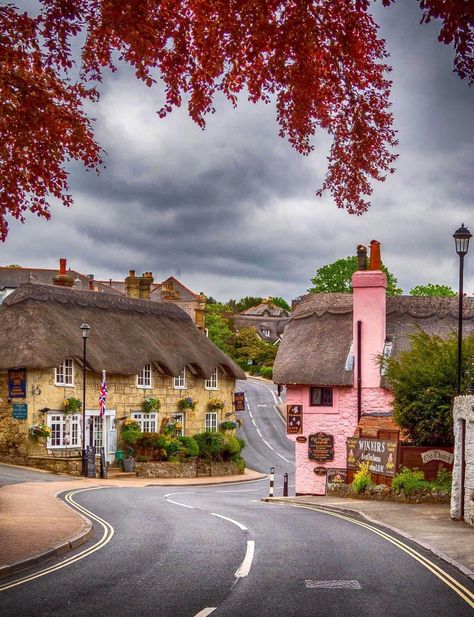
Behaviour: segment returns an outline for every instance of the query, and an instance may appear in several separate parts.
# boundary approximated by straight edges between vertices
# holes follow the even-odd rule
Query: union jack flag
[[[106,373],[104,369],[102,372],[102,380],[100,388],[99,402],[100,410],[99,417],[101,417],[105,414],[106,410],[106,401],[108,390],[106,384]]]

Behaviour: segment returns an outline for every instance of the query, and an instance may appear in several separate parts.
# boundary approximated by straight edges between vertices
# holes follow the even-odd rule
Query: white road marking
[[[244,525],[237,521],[228,517],[215,513],[211,512],[210,514],[212,515],[230,522],[240,528],[242,530],[247,532],[248,528],[244,526]]]
[[[271,450],[275,452],[274,448],[264,439],[263,440],[263,441]]]
[[[356,589],[360,590],[362,585],[356,580],[305,580],[305,584],[306,588],[331,589]]]
[[[235,578],[241,578],[246,577],[249,573],[252,563],[254,555],[255,547],[255,542],[252,540],[247,540],[247,548],[245,557],[239,568],[235,573]]]
[[[206,617],[216,610],[216,607],[208,607],[203,609],[198,613],[193,617]]]
[[[165,495],[164,496],[165,499],[170,503],[190,509],[195,509],[194,506],[189,505],[174,501],[174,500],[169,499],[169,496],[184,494],[193,494],[193,492],[189,491],[190,492],[186,491],[187,492],[181,492],[169,493]]]
[[[267,407],[267,404],[258,404],[255,406],[260,407]]]
[[[236,491],[228,490],[220,491],[218,492],[225,493],[234,493],[251,492],[255,492],[259,489],[243,489],[241,490],[234,490]]]
[[[169,493],[164,495],[164,498],[167,498],[174,495],[189,494],[194,494],[194,491],[184,491],[186,492],[181,491],[179,492],[175,492]]]
[[[291,464],[291,462],[278,452],[275,451],[277,455],[288,463]]]
[[[254,419],[252,416],[251,420],[253,425],[256,427],[256,424]]]

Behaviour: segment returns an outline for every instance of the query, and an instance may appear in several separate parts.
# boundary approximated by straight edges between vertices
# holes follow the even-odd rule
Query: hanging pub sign
[[[340,468],[327,468],[327,476],[326,483],[327,485],[332,484],[336,485],[347,484],[348,480],[347,475],[347,470]]]
[[[390,476],[394,476],[396,470],[398,441],[367,438],[357,438],[348,438],[346,442],[347,450],[347,468],[357,470],[360,463],[368,461],[370,462],[369,470],[373,473]]]
[[[301,434],[303,430],[303,409],[302,405],[287,405],[287,434]]]
[[[13,418],[18,419],[24,420],[27,419],[28,411],[28,407],[26,403],[13,403],[12,408],[13,406]]]
[[[245,393],[243,392],[235,392],[234,395],[234,403],[235,411],[245,411]]]
[[[314,434],[309,435],[308,442],[308,458],[319,463],[323,463],[334,460],[334,436],[323,432],[319,432]]]
[[[8,398],[26,398],[26,369],[10,369],[8,372]]]

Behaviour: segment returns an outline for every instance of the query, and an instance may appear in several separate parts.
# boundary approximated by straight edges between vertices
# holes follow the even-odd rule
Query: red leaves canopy
[[[390,86],[384,41],[377,37],[377,26],[368,12],[371,0],[156,0],[40,0],[43,12],[35,19],[9,5],[0,7],[0,238],[7,238],[7,215],[22,220],[27,210],[49,219],[51,196],[71,205],[66,167],[68,160],[81,160],[87,168],[96,169],[101,165],[101,152],[92,135],[91,124],[84,111],[84,99],[94,99],[104,69],[114,70],[117,59],[133,65],[137,77],[151,87],[158,73],[165,85],[166,98],[159,113],[162,118],[186,99],[190,116],[203,128],[206,114],[213,111],[213,97],[221,91],[235,106],[238,94],[245,88],[251,101],[275,101],[280,132],[301,154],[309,154],[317,127],[325,130],[333,137],[327,173],[321,191],[330,190],[337,206],[359,215],[370,207],[364,196],[372,194],[371,180],[381,180],[393,170],[395,138],[389,100]],[[440,40],[456,45],[456,71],[473,81],[473,10],[465,0],[420,0],[424,21],[439,17],[444,21]],[[80,65],[75,67],[70,47],[73,37],[84,36]]]

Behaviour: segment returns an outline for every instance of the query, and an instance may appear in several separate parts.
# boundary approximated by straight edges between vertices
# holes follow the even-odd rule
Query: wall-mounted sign
[[[313,469],[314,474],[320,476],[325,476],[327,472],[327,468],[318,466]]]
[[[245,393],[243,392],[235,392],[234,395],[234,401],[235,411],[245,411]]]
[[[334,436],[323,432],[319,432],[308,436],[308,458],[317,462],[322,463],[334,460]]]
[[[287,405],[287,434],[298,434],[302,433],[303,429],[303,405]]]
[[[348,479],[347,476],[347,470],[340,468],[341,469],[335,468],[327,468],[327,478],[326,483],[329,484],[341,485],[342,484],[347,484]]]
[[[453,464],[454,458],[454,454],[450,452],[442,450],[429,450],[429,451],[422,453],[421,456],[424,465],[425,464],[434,460],[439,460],[444,462],[448,464]]]
[[[296,437],[296,441],[299,443],[306,443],[307,441],[307,437],[303,435],[299,435]]]
[[[26,403],[15,403],[12,405],[13,409],[13,418],[18,419],[24,420],[27,419],[28,411],[28,407]]]
[[[396,469],[398,441],[393,441],[368,438],[348,438],[346,442],[347,448],[347,465],[348,469],[358,469],[358,464],[366,461],[370,461],[370,465],[369,469],[371,472],[394,477]]]
[[[25,398],[26,394],[26,369],[10,369],[8,372],[8,398]]]

